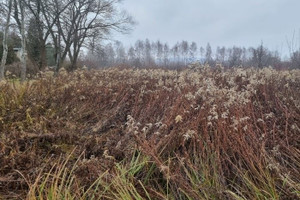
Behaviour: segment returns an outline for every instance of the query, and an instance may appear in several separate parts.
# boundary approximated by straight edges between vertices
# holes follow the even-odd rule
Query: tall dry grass
[[[221,67],[213,68],[195,65],[181,71],[157,69],[140,70],[115,68],[95,71],[78,71],[69,74],[62,70],[56,78],[51,72],[41,73],[39,77],[21,85],[16,79],[2,82],[0,88],[0,199],[165,199],[300,199],[300,192],[300,109],[300,70],[277,71],[270,68],[258,69],[244,69],[240,68],[225,70]]]

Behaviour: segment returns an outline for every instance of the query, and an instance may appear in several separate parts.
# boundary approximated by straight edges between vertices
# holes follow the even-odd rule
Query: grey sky
[[[138,23],[131,34],[123,36],[115,35],[115,39],[122,41],[125,45],[134,44],[137,39],[144,39],[148,38],[152,41],[159,40],[173,44],[178,41],[184,40],[197,42],[199,45],[204,46],[209,42],[214,47],[218,45],[221,46],[258,46],[262,40],[268,48],[284,53],[283,54],[287,52],[287,45],[286,38],[291,39],[295,30],[297,34],[295,40],[299,43],[300,15],[299,9],[300,7],[300,0],[124,0],[121,6],[132,15]]]

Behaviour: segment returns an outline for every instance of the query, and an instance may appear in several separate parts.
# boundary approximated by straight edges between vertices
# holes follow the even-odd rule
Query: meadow
[[[34,79],[21,83],[13,78],[0,82],[0,199],[54,200],[63,199],[67,200],[78,199],[144,200],[167,199],[173,200],[228,199],[300,199],[300,70],[277,70],[270,68],[239,68],[225,69],[220,66],[212,68],[206,65],[194,65],[181,70],[116,68],[96,70],[79,70],[69,73],[62,69],[56,77],[50,70],[42,73]]]

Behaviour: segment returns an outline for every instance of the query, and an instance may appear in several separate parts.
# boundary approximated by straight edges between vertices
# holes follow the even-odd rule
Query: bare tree
[[[140,65],[144,62],[144,50],[145,46],[143,41],[141,40],[137,40],[135,44],[135,47],[137,59],[137,64]]]
[[[21,35],[21,54],[20,58],[21,62],[21,80],[22,82],[25,81],[26,77],[27,61],[27,52],[26,41],[25,22],[25,4],[23,0],[14,0],[14,18],[17,24],[19,31]]]
[[[0,72],[0,82],[3,78],[4,80],[4,73],[5,67],[8,51],[8,44],[7,46],[8,35],[10,23],[12,8],[13,0],[7,0],[5,3],[5,5],[7,5],[6,17],[6,21],[4,26],[3,39],[3,52],[1,61]]]
[[[60,0],[62,1],[54,0],[22,0],[23,4],[25,7],[31,21],[34,25],[35,30],[32,30],[36,33],[34,35],[36,41],[33,41],[38,44],[37,50],[39,55],[38,60],[38,65],[40,70],[44,69],[46,65],[46,43],[50,35],[51,35],[54,42],[56,46],[55,37],[56,28],[55,27],[57,21],[62,15],[62,14],[71,3],[76,0]]]
[[[192,59],[192,61],[195,61],[197,54],[197,44],[195,42],[192,42],[191,46],[190,44],[190,50],[189,55],[190,53],[190,59]]]
[[[106,45],[105,50],[105,54],[107,57],[107,64],[105,65],[110,66],[111,66],[115,64],[116,60],[116,54],[112,44],[110,43]]]
[[[136,57],[136,53],[134,47],[131,46],[128,51],[128,55],[127,53],[128,57],[128,61],[130,65],[135,65],[139,63],[136,63],[137,59]]]
[[[69,5],[66,10],[58,19],[56,24],[59,37],[61,37],[64,46],[63,50],[61,54],[61,62],[63,62],[68,54],[71,62],[71,69],[75,69],[77,64],[78,57],[81,49],[84,45],[87,38],[93,37],[96,30],[100,38],[104,36],[109,35],[112,30],[118,31],[123,33],[129,30],[133,21],[129,15],[124,12],[119,12],[116,8],[116,4],[120,1],[116,0],[76,0]],[[61,3],[57,2],[58,0],[52,0],[56,2],[58,7]]]
[[[200,58],[201,62],[203,62],[205,51],[204,47],[201,46],[199,49],[200,53]]]
[[[148,67],[152,65],[153,65],[154,61],[154,60],[152,56],[152,49],[149,39],[146,39],[145,42],[145,54],[144,52],[145,56],[145,66],[149,66]]]
[[[163,54],[164,66],[167,67],[169,63],[169,59],[170,49],[168,43],[165,43],[164,47],[163,48]]]
[[[299,32],[299,44],[297,44],[295,37],[295,30],[291,39],[291,40],[286,39],[288,48],[289,50],[291,65],[292,68],[300,68],[300,29]]]
[[[216,62],[220,63],[220,64],[224,65],[225,60],[226,48],[224,47],[217,47],[216,54]]]
[[[246,48],[244,46],[242,49],[242,59],[241,57],[242,61],[242,65],[244,65],[245,66],[248,60],[248,53]]]
[[[180,44],[178,43],[176,44],[175,44],[171,50],[173,55],[173,60],[172,62],[174,63],[175,67],[179,67],[180,57],[179,53],[181,52],[179,52],[180,48]]]
[[[123,45],[120,41],[116,41],[115,44],[116,58],[116,62],[119,64],[124,64],[126,61],[126,53],[125,49]]]
[[[158,40],[156,43],[156,56],[158,60],[158,65],[161,65],[162,64],[163,50],[163,44]]]
[[[187,58],[189,51],[189,43],[186,41],[182,41],[180,45],[180,47],[181,53],[183,57],[183,62],[185,66],[187,63]]]
[[[253,66],[260,68],[264,67],[266,64],[266,60],[267,50],[263,45],[263,43],[260,43],[262,44],[258,47],[256,48],[252,48],[249,50],[253,53],[252,54],[251,62]]]
[[[212,50],[210,44],[208,43],[206,47],[205,60],[205,62],[211,65],[213,61],[212,54]]]
[[[242,63],[242,55],[243,51],[242,48],[237,47],[233,47],[233,48],[228,49],[228,61],[229,67],[240,66]]]
[[[291,56],[292,68],[300,68],[300,51],[297,51],[293,52]]]

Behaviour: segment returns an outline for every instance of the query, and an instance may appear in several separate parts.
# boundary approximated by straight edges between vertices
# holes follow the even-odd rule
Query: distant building
[[[55,50],[53,46],[49,43],[46,46],[46,56],[47,66],[55,66],[55,59],[54,54],[55,56]],[[16,47],[14,48],[13,49],[13,50],[18,59],[21,59],[21,56],[22,48]]]

